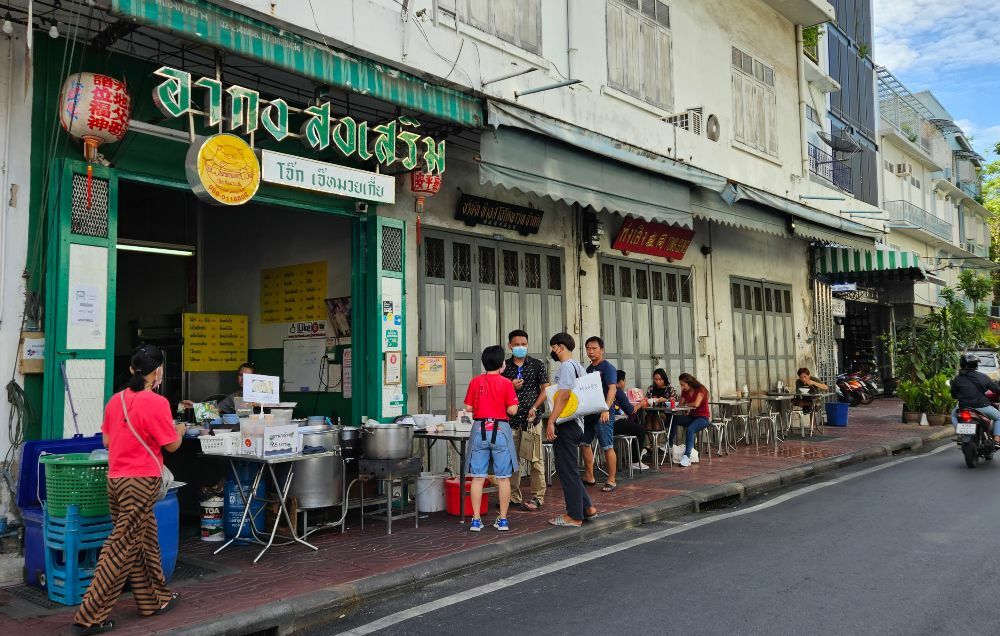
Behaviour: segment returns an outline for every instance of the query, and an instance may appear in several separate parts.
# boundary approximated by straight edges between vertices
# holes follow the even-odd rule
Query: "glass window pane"
[[[620,267],[621,285],[621,297],[632,297],[632,282],[631,269],[624,267]]]
[[[676,275],[672,274],[666,274],[667,286],[667,298],[668,302],[678,302],[678,295]]]
[[[669,28],[670,24],[669,17],[669,7],[664,3],[659,0],[656,1],[656,21],[662,25]]]
[[[744,308],[750,310],[753,308],[751,297],[751,288],[747,285],[743,285],[744,297]]]
[[[425,276],[432,278],[445,278],[444,253],[444,240],[435,238],[428,238],[424,240]]]
[[[774,312],[773,301],[773,290],[769,288],[765,290],[765,308],[767,312]]]
[[[647,16],[651,18],[655,18],[655,0],[641,0],[641,12]]]
[[[548,289],[553,290],[562,290],[562,280],[561,259],[557,256],[547,256],[548,268],[547,274],[548,282]]]
[[[541,289],[541,255],[529,253],[525,255],[525,287],[532,289]]]
[[[775,290],[774,297],[775,302],[775,306],[774,311],[777,313],[783,313],[782,293],[778,290]]]
[[[791,314],[792,310],[791,299],[789,290],[784,290],[783,294],[784,296],[784,304],[786,313]]]
[[[762,290],[760,287],[753,287],[754,309],[757,311],[763,311]]]
[[[733,307],[735,309],[742,309],[742,300],[740,288],[740,285],[736,283],[731,283],[731,291]]]
[[[616,294],[615,287],[615,277],[614,266],[609,264],[602,264],[601,269],[601,276],[602,294],[610,296],[614,296]]]
[[[496,258],[495,249],[490,247],[480,246],[478,250],[479,254],[479,280],[480,284],[495,285],[497,281],[496,278]]]
[[[656,301],[663,301],[663,289],[662,274],[659,272],[652,272],[651,276],[652,288],[652,298]]]
[[[469,244],[455,242],[453,245],[453,279],[457,281],[471,282],[472,278],[471,259],[471,250]]]
[[[648,281],[647,272],[643,270],[636,270],[636,297],[639,299],[648,299],[649,297]]]
[[[505,286],[519,287],[518,255],[517,252],[503,250],[503,273]]]
[[[691,303],[691,277],[689,273],[688,275],[680,275],[681,281],[681,303]]]

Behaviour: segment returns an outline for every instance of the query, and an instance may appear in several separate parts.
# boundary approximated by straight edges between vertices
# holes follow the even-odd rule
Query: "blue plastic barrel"
[[[245,501],[236,482],[232,469],[230,470],[225,484],[224,495],[224,534],[227,539],[236,538],[245,505]],[[264,510],[265,484],[262,477],[250,507],[250,514],[259,530],[264,529]],[[257,469],[257,465],[249,462],[234,462],[233,465],[238,474],[240,482],[245,490],[250,491]],[[248,538],[252,537],[250,517],[248,518],[237,538]]]
[[[846,427],[848,423],[849,403],[834,403],[830,402],[825,404],[827,419],[826,426]]]
[[[158,538],[161,555],[161,564],[165,579],[169,582],[172,578],[176,565],[179,543],[179,507],[176,488],[168,491],[165,497],[154,505],[154,514],[157,522]]]

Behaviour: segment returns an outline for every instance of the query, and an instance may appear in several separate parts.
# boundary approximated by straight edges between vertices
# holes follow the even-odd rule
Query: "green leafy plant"
[[[897,385],[896,392],[897,396],[903,401],[905,411],[910,412],[923,412],[925,407],[924,386],[923,382],[913,382],[909,380],[903,380]]]
[[[858,49],[857,51],[858,57],[863,59],[869,56],[871,49],[869,44],[865,43],[858,44]]]
[[[939,415],[948,414],[956,406],[956,401],[951,395],[948,376],[944,374],[938,374],[927,380],[924,384],[922,393],[925,395],[927,412],[931,414]]]
[[[802,32],[803,45],[803,49],[805,53],[809,58],[818,63],[819,59],[819,44],[822,38],[824,31],[820,25],[813,26],[804,28]]]

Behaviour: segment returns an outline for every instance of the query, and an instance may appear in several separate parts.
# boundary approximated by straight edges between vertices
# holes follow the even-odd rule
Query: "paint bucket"
[[[224,540],[223,527],[223,512],[224,501],[223,497],[214,496],[201,501],[201,539],[205,541],[215,542]]]
[[[416,503],[418,512],[437,512],[445,510],[445,483],[446,475],[427,472],[422,472],[417,480],[416,489]]]

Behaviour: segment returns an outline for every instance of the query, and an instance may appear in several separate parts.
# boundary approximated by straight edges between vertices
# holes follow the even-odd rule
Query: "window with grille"
[[[668,5],[660,0],[608,0],[607,13],[608,83],[611,87],[666,110],[672,110],[673,102],[671,37]]]
[[[437,6],[440,11],[454,16],[457,20],[530,52],[541,54],[541,0],[438,0]]]
[[[387,271],[403,273],[403,229],[398,227],[384,226],[382,229],[382,269]]]
[[[777,102],[775,88],[775,77],[773,68],[734,46],[731,50],[731,67],[733,114],[733,131],[734,141],[766,154],[777,157],[778,151],[777,124],[776,120]]]
[[[88,191],[87,179],[85,175],[74,174],[72,178],[71,223],[71,234],[101,238],[108,238],[109,183],[107,179],[97,178],[91,179],[89,196]]]

